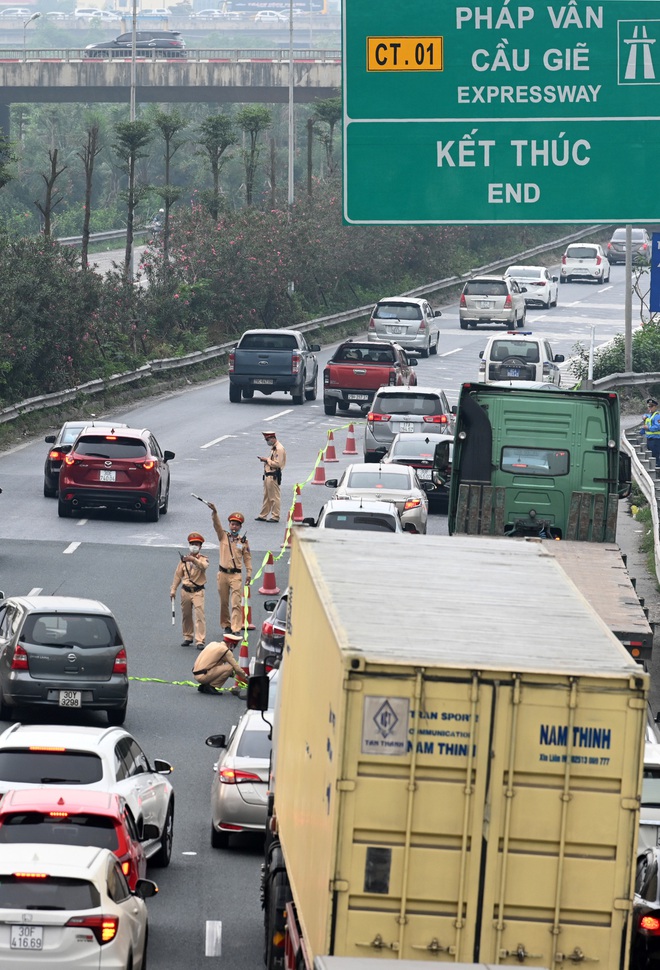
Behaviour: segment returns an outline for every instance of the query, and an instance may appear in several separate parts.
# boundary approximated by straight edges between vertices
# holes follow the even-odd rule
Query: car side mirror
[[[319,344],[310,344],[309,346],[309,350],[313,352],[320,352],[321,350],[321,345]]]
[[[316,525],[316,520],[312,517],[306,517],[302,520],[301,524],[306,526],[315,527]]]
[[[420,480],[419,484],[421,489],[426,492],[429,493],[435,490],[435,486],[433,482],[428,480]]]
[[[164,453],[164,460],[166,463],[171,460],[175,459],[175,453],[171,451],[166,450]]]
[[[325,482],[326,487],[333,488],[337,488],[338,486],[338,480],[336,479],[330,479]]]
[[[457,405],[453,405],[450,407],[450,411],[452,415],[456,415],[457,413]]]
[[[482,351],[479,351],[479,355],[478,355],[480,359],[483,359],[484,355],[484,350],[480,350]]]
[[[139,898],[144,899],[151,898],[159,892],[157,884],[151,880],[145,879],[138,879],[136,885],[133,895]]]
[[[148,841],[158,839],[160,835],[160,831],[157,825],[150,823],[143,823],[142,830],[140,837],[140,841]]]
[[[410,366],[414,367],[418,366],[418,361],[416,357],[408,357],[408,362]]]
[[[265,610],[271,612],[276,608],[277,602],[278,601],[274,601],[268,600],[270,601],[266,601],[263,605]]]
[[[527,292],[527,287],[523,286],[522,285],[519,289],[520,292],[523,293]]]
[[[556,354],[554,357],[554,362],[556,363],[560,363],[564,362],[565,358],[564,355],[560,354]]]
[[[73,444],[66,444],[64,445],[60,445],[59,447],[59,451],[63,454],[67,454],[72,450],[73,446]]]
[[[558,282],[559,278],[556,276],[552,276],[552,281],[554,282]]]
[[[217,748],[222,748],[226,747],[226,734],[219,734],[217,735],[213,735],[206,738],[205,743],[207,746]]]
[[[154,771],[160,774],[167,775],[171,774],[173,771],[172,765],[168,762],[162,759],[154,759],[153,766],[154,764]]]
[[[439,309],[434,309],[433,311],[433,315],[434,317],[438,317],[442,316],[442,311]]]
[[[44,441],[47,443],[55,443],[56,439],[56,435],[52,434],[50,435],[45,436]]]
[[[251,710],[264,711],[268,709],[270,679],[265,672],[260,674],[254,674],[248,679],[247,698],[247,709]]]

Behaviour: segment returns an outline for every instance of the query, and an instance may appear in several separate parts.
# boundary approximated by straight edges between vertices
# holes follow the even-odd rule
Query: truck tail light
[[[29,658],[27,653],[22,645],[18,644],[15,650],[11,665],[11,670],[29,670]]]
[[[440,414],[438,415],[427,415],[422,418],[425,423],[442,424],[448,424],[447,414]]]
[[[367,421],[375,423],[376,422],[386,422],[391,420],[391,415],[387,414],[381,414],[373,412],[369,412],[367,415]]]
[[[235,370],[235,351],[230,351],[228,359],[228,373],[233,374]]]
[[[292,374],[296,375],[300,373],[300,369],[302,362],[302,358],[299,354],[295,353],[292,356]]]
[[[466,307],[467,305],[464,292],[463,294],[462,292],[460,299],[459,304],[460,307]]]
[[[258,774],[233,768],[223,767],[218,772],[219,782],[227,784],[237,784],[253,782],[261,783],[261,779]]]
[[[127,674],[127,655],[124,647],[122,647],[117,654],[115,658],[112,673],[115,674]]]
[[[511,296],[512,295],[508,294],[505,300],[504,305],[504,309],[510,309],[512,305]]]
[[[323,382],[326,386],[330,384],[330,373],[328,369],[324,369],[323,378]]]
[[[392,386],[397,384],[397,373],[395,369],[390,369],[389,374],[389,385]]]
[[[647,934],[656,935],[660,935],[660,920],[658,917],[647,914],[640,920],[640,929],[644,930]]]
[[[91,929],[98,943],[102,945],[112,941],[117,934],[119,921],[118,917],[110,915],[92,915],[88,916],[79,916],[70,918],[65,925],[70,927]]]

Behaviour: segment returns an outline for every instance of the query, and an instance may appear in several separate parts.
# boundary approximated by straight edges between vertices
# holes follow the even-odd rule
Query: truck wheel
[[[253,399],[254,395],[254,390],[252,389],[243,389],[242,391],[242,395],[243,399],[249,400]]]
[[[324,401],[324,411],[326,415],[333,416],[336,414],[337,405],[336,401]]]
[[[468,328],[468,323],[465,321],[460,321],[460,328],[463,330],[467,330]]]
[[[306,388],[304,394],[306,400],[311,401],[316,400],[317,396],[317,377],[315,376],[313,384],[311,388]]]
[[[285,963],[285,955],[284,946],[277,947],[272,943],[275,932],[284,936],[285,924],[285,906],[292,898],[282,854],[279,843],[275,842],[272,846],[264,879],[264,906],[265,946],[264,959],[266,970],[283,970]]]
[[[229,399],[231,403],[240,403],[241,399],[241,389],[235,386],[230,383],[229,388]]]
[[[303,405],[305,397],[304,390],[304,382],[301,387],[296,389],[292,392],[292,401],[294,405]]]
[[[351,405],[347,402],[337,402],[337,407],[342,411],[348,411]]]

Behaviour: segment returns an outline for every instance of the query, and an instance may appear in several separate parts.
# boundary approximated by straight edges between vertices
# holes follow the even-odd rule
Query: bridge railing
[[[165,60],[181,63],[200,62],[225,62],[234,63],[244,61],[252,62],[256,61],[289,63],[289,49],[270,49],[256,48],[234,49],[235,48],[193,49],[183,50],[137,50],[135,60],[147,62]],[[131,61],[131,50],[89,50],[85,48],[62,48],[60,49],[0,49],[0,62],[88,62]],[[293,62],[336,63],[341,62],[341,50],[318,50],[310,48],[293,50]]]

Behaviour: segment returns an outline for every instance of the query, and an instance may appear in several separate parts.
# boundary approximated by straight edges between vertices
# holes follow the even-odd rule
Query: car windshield
[[[524,267],[509,267],[506,275],[518,278],[537,278],[540,274],[539,268],[529,267]]]
[[[90,615],[57,613],[55,614],[32,614],[27,616],[21,631],[21,640],[31,645],[48,647],[72,647],[77,646],[83,648],[121,646],[122,642],[114,617],[103,615]]]
[[[538,363],[540,358],[539,355],[539,347],[538,342],[515,339],[513,340],[497,340],[493,341],[489,355],[491,361],[503,361],[511,357],[517,357],[522,359],[528,363]]]
[[[42,746],[32,748],[17,748],[0,750],[0,781],[40,785],[52,784],[81,785],[93,784],[103,779],[103,765],[100,757],[94,753],[77,751],[43,750]]]
[[[411,486],[410,478],[408,473],[395,471],[375,470],[365,470],[363,471],[354,471],[350,473],[346,484],[348,488],[358,488],[363,489],[380,488],[406,490],[410,490]]]
[[[122,459],[139,460],[144,458],[147,453],[146,445],[141,439],[124,437],[113,435],[88,435],[80,439],[75,447],[75,454],[79,456],[97,457],[108,460],[113,459]]]
[[[29,874],[23,875],[0,875],[0,909],[37,910],[85,910],[94,909],[100,906],[100,897],[95,885],[87,880],[57,876],[30,878]]]
[[[334,362],[373,363],[382,363],[389,364],[394,363],[395,358],[392,349],[389,348],[379,349],[373,346],[356,347],[347,346],[339,348],[334,357]]]
[[[62,813],[63,817],[56,812],[48,813],[26,811],[14,813],[3,818],[0,827],[0,844],[23,843],[90,845],[115,851],[120,847],[114,821],[111,817],[82,813]]]
[[[353,512],[330,512],[324,519],[323,524],[325,528],[361,531],[397,532],[396,521],[393,516],[382,514],[357,511]]]
[[[420,460],[432,460],[434,456],[434,444],[429,443],[425,444],[414,440],[409,442],[403,438],[394,444],[390,451],[390,457],[398,459],[406,458]]]
[[[378,303],[373,314],[374,318],[381,319],[419,320],[422,316],[421,308],[418,304],[390,303]]]
[[[569,453],[563,450],[523,448],[521,447],[503,447],[502,452],[501,469],[517,475],[524,474],[529,475],[552,476],[567,475],[569,468]]]
[[[238,757],[269,759],[271,751],[271,743],[268,730],[247,730],[243,732],[238,744],[236,755]]]
[[[509,291],[506,282],[502,281],[480,280],[473,280],[465,284],[464,295],[469,296],[507,296]]]
[[[612,236],[612,240],[625,242],[626,236],[626,232],[625,228],[615,230]],[[644,240],[645,230],[632,228],[632,239],[637,240]]]
[[[379,414],[405,414],[415,416],[442,414],[441,400],[437,394],[427,394],[414,392],[409,394],[397,394],[397,393],[377,395],[372,406],[372,412]]]
[[[585,258],[592,259],[597,257],[597,249],[593,246],[569,246],[566,252],[566,256],[570,258]]]
[[[298,348],[298,344],[295,336],[291,334],[246,334],[242,339],[237,350],[282,351],[294,350]]]

